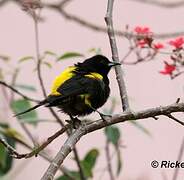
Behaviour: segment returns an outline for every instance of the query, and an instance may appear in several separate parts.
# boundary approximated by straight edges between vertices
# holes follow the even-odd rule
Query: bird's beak
[[[111,67],[119,65],[121,65],[121,63],[117,62],[112,62],[108,63],[108,66]]]

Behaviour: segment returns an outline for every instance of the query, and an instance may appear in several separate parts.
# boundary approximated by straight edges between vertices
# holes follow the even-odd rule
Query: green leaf
[[[151,137],[151,135],[149,131],[147,130],[149,129],[147,129],[142,125],[139,123],[135,121],[130,121],[133,125],[142,131],[142,132]]]
[[[52,67],[52,65],[48,62],[43,62],[43,64],[47,66],[47,67],[51,69]]]
[[[79,172],[75,171],[70,171],[66,172],[74,179],[77,180],[81,180]],[[63,175],[59,177],[55,180],[69,180],[72,179],[67,176],[67,175]]]
[[[34,91],[35,93],[36,89],[34,86],[23,84],[15,84],[14,86],[21,89],[30,91]]]
[[[20,58],[18,62],[21,63],[29,60],[33,60],[35,58],[32,56],[24,56],[26,57],[22,57],[21,60]]]
[[[14,113],[16,114],[20,112],[24,111],[32,107],[31,106],[31,105],[29,101],[25,99],[18,99],[20,100],[16,100],[12,102],[11,107]],[[37,114],[35,110],[34,110],[30,112],[29,112],[17,117],[20,120],[24,122],[30,123],[35,125],[37,124],[36,121],[38,119]]]
[[[99,151],[97,149],[93,149],[89,151],[81,162],[81,165],[85,175],[85,177],[93,177],[93,175],[92,171],[96,163],[96,161],[99,155]]]
[[[116,171],[117,177],[120,173],[122,168],[121,153],[119,147],[116,148],[117,152],[116,150],[117,158],[117,173]]]
[[[45,55],[56,56],[57,56],[57,54],[51,51],[48,50],[44,52]]]
[[[110,142],[114,145],[116,146],[118,143],[120,139],[120,135],[121,136],[119,128],[116,126],[109,126],[105,128],[105,134],[109,142]]]
[[[12,156],[9,156],[8,152],[4,146],[0,143],[0,176],[3,176],[8,173],[11,169],[13,160]],[[2,138],[4,138],[6,142],[10,145],[15,148],[15,141],[11,138],[4,135],[2,135],[1,131],[0,133]],[[9,128],[8,124],[2,124],[1,122],[0,126],[3,130],[4,127],[5,129]]]
[[[79,57],[83,57],[85,56],[81,54],[76,52],[69,52],[65,53],[59,57],[58,56],[57,61],[63,60],[66,59]]]
[[[6,136],[11,138],[12,137],[18,139],[23,140],[23,136],[17,131],[15,129],[11,128],[7,127],[9,128],[3,128],[5,129],[0,128],[0,133]]]
[[[2,144],[0,144],[0,173],[2,168],[3,169],[6,165],[6,150]]]
[[[8,153],[5,147],[1,144],[0,145],[0,176],[2,176],[6,174],[11,170],[13,159]],[[15,147],[15,143],[14,140],[13,140],[9,138],[5,138],[5,139],[9,145],[10,144],[13,147]]]
[[[92,171],[96,163],[96,161],[99,155],[99,151],[96,149],[91,149],[85,156],[83,160],[81,161],[80,162],[82,168],[85,176],[86,178],[87,180],[88,178],[93,176]],[[65,167],[65,171],[67,171],[67,174],[71,177],[76,180],[80,180],[80,173],[77,171],[73,171],[67,170]],[[70,179],[67,175],[63,175],[59,177],[55,180],[68,180]]]

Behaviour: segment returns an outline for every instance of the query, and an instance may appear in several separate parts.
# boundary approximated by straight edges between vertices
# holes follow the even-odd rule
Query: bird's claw
[[[72,129],[77,129],[81,124],[81,120],[80,120],[76,117],[74,118],[73,118],[70,120],[64,120],[74,128]]]

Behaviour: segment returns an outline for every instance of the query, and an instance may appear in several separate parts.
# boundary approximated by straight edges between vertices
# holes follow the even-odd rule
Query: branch
[[[16,89],[6,83],[2,81],[0,81],[0,84],[8,88],[12,91],[19,95],[25,99],[29,100],[33,102],[39,103],[40,101],[29,97],[25,95]]]
[[[28,158],[35,156],[36,156],[44,149],[54,140],[65,132],[70,126],[68,123],[65,127],[58,131],[53,135],[48,138],[43,144],[36,148],[32,151],[29,153],[21,154],[17,152],[14,148],[7,143],[4,139],[0,137],[0,142],[6,147],[9,152],[11,156],[17,159]]]
[[[165,8],[175,8],[180,7],[184,5],[184,1],[183,0],[174,2],[169,2],[165,1],[165,2],[161,0],[128,0],[131,1],[138,2],[146,4],[154,5]]]
[[[113,14],[113,6],[114,0],[108,0],[107,12],[105,17],[105,21],[107,25],[107,30],[109,38],[111,48],[112,56],[113,60],[116,62],[120,62],[119,59],[118,53],[118,49],[116,43],[115,35],[113,25],[112,12]],[[122,108],[125,112],[126,111],[130,109],[129,105],[128,98],[126,90],[126,86],[123,77],[123,71],[121,67],[120,66],[116,66],[115,69],[116,74],[116,78],[118,83],[121,99],[122,104]]]
[[[47,170],[41,179],[42,180],[53,180],[56,173],[58,169],[63,162],[67,155],[71,152],[75,145],[79,140],[85,133],[86,132],[84,126],[80,126],[79,128],[74,131],[66,141],[59,151],[55,157]]]
[[[37,62],[37,73],[39,81],[43,94],[44,97],[47,97],[47,95],[44,85],[43,80],[41,74],[41,69],[42,59],[40,55],[40,49],[39,36],[38,21],[39,18],[34,9],[30,9],[34,22],[35,39],[36,54]]]
[[[184,122],[181,121],[176,118],[172,115],[171,114],[167,114],[166,116],[180,124],[184,126]]]
[[[35,9],[30,9],[28,5],[28,9],[27,11],[29,11],[32,16],[32,17],[34,21],[35,38],[36,55],[37,61],[37,73],[39,81],[42,91],[44,97],[45,97],[46,99],[47,95],[44,85],[41,73],[41,69],[42,59],[40,55],[40,49],[39,38],[38,21],[39,18],[35,11]],[[62,127],[64,127],[64,125],[60,118],[57,115],[54,110],[50,107],[49,109],[51,113],[55,118],[57,121],[61,126]],[[20,3],[19,0],[18,3]]]
[[[80,161],[77,149],[76,148],[75,146],[73,150],[73,151],[75,158],[75,160],[77,164],[79,171],[81,180],[86,180],[82,167],[80,163]]]
[[[17,137],[10,137],[13,139],[21,145],[27,148],[27,149],[32,150],[33,148],[28,144],[21,140],[16,138]],[[67,169],[63,166],[62,166],[58,169],[71,180],[74,180],[73,176],[72,176],[69,174]],[[8,146],[9,148],[10,149],[11,149],[17,153],[15,154],[20,154],[11,146],[2,138],[0,138],[0,142],[6,147],[7,147],[7,149],[9,152],[9,154],[11,150],[8,150]],[[43,151],[39,153],[40,156],[47,161],[51,163],[52,162],[52,158],[46,153]]]
[[[93,132],[97,130],[113,124],[129,121],[150,118],[157,116],[170,114],[176,112],[184,112],[184,103],[174,103],[174,104],[167,106],[162,106],[154,108],[147,109],[145,110],[132,113],[133,112],[125,112],[120,115],[113,116],[112,118],[108,118],[105,122],[101,119],[93,122],[87,125],[86,124],[82,124],[79,128],[75,130],[65,142],[54,159],[53,161],[48,168],[41,180],[52,180],[56,173],[58,168],[60,167],[64,160],[70,152],[71,152],[75,145],[80,139],[80,138],[86,134]]]
[[[106,33],[107,31],[106,27],[98,25],[94,23],[90,22],[75,15],[73,15],[65,11],[64,9],[67,4],[73,0],[63,0],[63,4],[62,1],[59,3],[54,4],[56,3],[51,4],[45,3],[42,2],[43,7],[59,12],[62,16],[68,20],[72,21],[82,26],[95,31],[99,32]],[[154,39],[164,39],[173,37],[182,36],[184,35],[184,32],[182,31],[178,32],[171,32],[155,34],[154,37]],[[131,33],[124,32],[121,30],[115,30],[115,35],[120,37],[124,37],[129,36],[129,37],[133,37],[135,36]],[[7,3],[11,1],[15,2],[16,4],[21,5],[20,0],[4,0],[0,1],[0,7],[2,7]],[[169,7],[174,7],[172,6],[178,7],[184,4],[182,0],[179,5],[178,2],[172,3],[167,3]],[[147,0],[137,0],[141,2],[145,1]],[[136,0],[132,0],[132,1],[136,1]],[[154,4],[154,1],[150,1],[153,2]],[[148,3],[148,0],[147,1]]]
[[[105,150],[106,152],[107,166],[110,178],[110,180],[114,180],[115,179],[113,174],[111,162],[110,151],[109,142],[110,141],[106,140],[106,145]]]
[[[47,94],[45,89],[42,77],[41,69],[42,59],[40,55],[40,48],[39,37],[38,20],[40,19],[36,12],[37,11],[33,8],[34,6],[34,4],[24,4],[26,10],[31,14],[34,21],[35,40],[36,53],[37,63],[37,73],[40,84],[43,94],[44,97],[47,98]],[[84,174],[82,168],[80,164],[80,162],[77,150],[78,149],[74,148],[74,154],[77,165],[79,169],[81,179],[84,180],[85,180]],[[62,126],[60,127],[64,127],[64,125],[63,123],[52,108],[49,108],[49,109],[52,114],[56,119],[59,124]],[[32,157],[32,154],[33,156],[36,151],[36,153],[40,151],[48,145],[46,141],[46,144],[42,144],[44,145],[40,147],[25,157]],[[63,7],[71,0],[64,0],[59,3],[59,7]],[[35,8],[40,8],[43,6],[40,4],[36,4]],[[70,133],[67,132],[68,136]]]
[[[37,141],[36,143],[35,140],[31,133],[24,123],[19,121],[20,120],[17,120],[20,125],[24,131],[27,135],[34,145],[35,146],[37,145]]]
[[[19,153],[10,145],[6,142],[4,138],[0,137],[0,143],[5,146],[9,153],[12,157],[16,157],[19,156]]]
[[[63,7],[59,7],[58,5],[51,5],[45,4],[44,7],[54,10],[58,12],[65,18],[70,21],[74,21],[73,22],[78,24],[89,29],[99,32],[105,33],[107,32],[107,28],[103,26],[101,26],[86,20],[81,18],[76,15],[71,14],[66,11],[65,10]],[[174,32],[160,33],[154,34],[154,39],[164,39],[174,37],[180,36],[184,35],[184,32],[182,31],[178,32]],[[127,31],[117,30],[118,29],[114,30],[115,35],[121,37],[128,37],[132,38],[136,36],[132,33],[126,32]]]

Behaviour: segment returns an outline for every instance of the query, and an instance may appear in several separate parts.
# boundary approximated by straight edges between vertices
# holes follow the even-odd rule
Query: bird
[[[20,116],[37,108],[41,106],[52,107],[58,107],[62,112],[70,116],[71,121],[75,122],[81,116],[85,116],[90,114],[93,112],[98,112],[102,119],[104,119],[104,114],[98,111],[98,107],[99,108],[104,105],[108,98],[110,94],[109,80],[108,75],[109,72],[113,66],[121,65],[119,62],[111,61],[106,57],[102,55],[96,55],[87,59],[82,62],[78,62],[72,66],[67,67],[60,75],[56,77],[52,84],[50,93],[45,99],[41,101],[36,105],[26,110],[15,115],[16,116]]]

